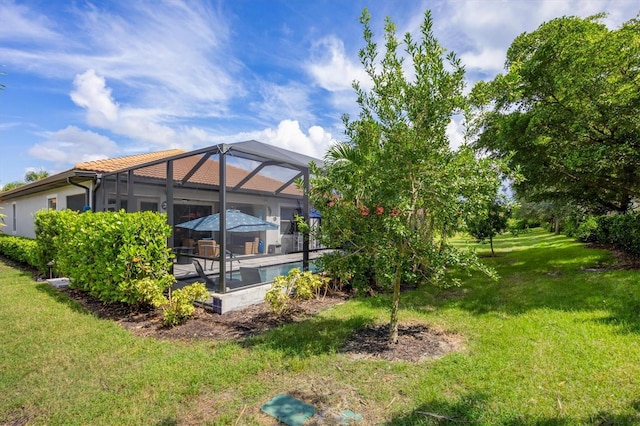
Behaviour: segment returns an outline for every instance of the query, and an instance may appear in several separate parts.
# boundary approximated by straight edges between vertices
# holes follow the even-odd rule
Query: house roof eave
[[[0,192],[0,201],[5,201],[22,197],[45,191],[46,190],[52,190],[69,185],[67,178],[78,177],[83,178],[86,180],[92,180],[98,175],[94,172],[90,172],[83,170],[70,169],[66,171],[56,174],[34,182],[25,184],[11,190]]]

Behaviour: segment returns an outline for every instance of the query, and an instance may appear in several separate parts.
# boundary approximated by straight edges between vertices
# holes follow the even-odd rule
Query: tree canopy
[[[25,175],[24,181],[13,181],[6,184],[0,188],[0,190],[5,191],[11,190],[26,184],[27,183],[31,183],[45,178],[49,176],[49,172],[42,169],[38,171],[28,171]]]
[[[332,147],[327,154],[324,166],[313,170],[310,199],[323,216],[320,239],[328,246],[342,248],[342,254],[323,260],[328,269],[339,272],[358,288],[392,288],[393,292],[389,338],[391,342],[397,342],[398,324],[397,317],[401,283],[416,283],[426,280],[443,285],[447,267],[459,264],[486,270],[471,253],[462,253],[447,243],[447,237],[461,227],[465,217],[495,197],[499,182],[497,170],[489,159],[478,160],[471,149],[465,146],[456,151],[451,150],[445,130],[454,113],[463,109],[465,105],[463,94],[464,71],[455,55],[446,51],[433,36],[431,14],[426,11],[418,42],[409,33],[404,36],[404,51],[412,69],[407,78],[404,60],[398,51],[402,44],[395,36],[396,27],[388,17],[385,22],[384,51],[380,58],[370,25],[370,16],[366,8],[361,17],[366,45],[360,52],[360,59],[373,84],[369,91],[359,81],[353,84],[361,111],[358,118],[343,117],[348,140]]]
[[[499,75],[491,82],[480,82],[473,89],[472,98],[478,109],[476,125],[481,132],[476,146],[498,157],[508,159],[512,167],[518,168],[525,179],[515,185],[515,191],[531,200],[573,200],[584,207],[623,212],[628,210],[632,199],[640,196],[640,22],[636,17],[615,30],[609,30],[600,20],[603,14],[587,18],[563,17],[547,22],[531,33],[523,33],[514,40],[507,53],[506,73]]]
[[[497,235],[505,231],[508,227],[508,221],[511,216],[511,207],[505,199],[499,198],[489,203],[485,211],[478,214],[467,222],[467,229],[469,233],[479,241],[485,241],[489,239],[492,256],[495,256],[493,242],[493,238]]]

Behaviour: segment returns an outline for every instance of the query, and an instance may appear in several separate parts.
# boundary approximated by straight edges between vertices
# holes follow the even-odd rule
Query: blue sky
[[[136,1],[24,1],[0,0],[0,73],[0,82],[6,86],[0,94],[0,186],[23,178],[27,171],[44,169],[53,174],[71,168],[78,162],[173,148],[189,150],[210,145],[254,139],[321,158],[332,140],[343,140],[342,113],[358,114],[351,82],[357,80],[368,83],[358,60],[358,50],[363,46],[362,29],[357,19],[365,6],[369,8],[376,38],[381,37],[384,17],[389,15],[397,25],[399,37],[406,32],[417,33],[425,10],[432,9],[435,34],[442,45],[458,54],[467,70],[468,88],[479,79],[490,79],[502,71],[506,50],[519,33],[535,30],[541,23],[563,15],[587,16],[607,11],[605,22],[611,29],[634,17],[640,10],[638,0],[518,0],[392,1],[330,0]],[[449,135],[454,146],[462,141],[462,127],[457,119],[449,125]]]

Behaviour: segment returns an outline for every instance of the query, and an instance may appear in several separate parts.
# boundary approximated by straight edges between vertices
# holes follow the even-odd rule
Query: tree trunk
[[[560,233],[560,223],[559,219],[555,219],[554,222],[555,231],[555,235],[559,235]]]
[[[493,239],[492,235],[489,236],[490,240],[490,244],[492,257],[495,257],[495,254],[493,244]]]
[[[389,343],[396,344],[398,343],[398,316],[400,293],[400,288],[402,272],[402,264],[400,261],[396,266],[396,270],[394,275],[393,290],[393,296],[391,312],[391,316],[389,330]]]

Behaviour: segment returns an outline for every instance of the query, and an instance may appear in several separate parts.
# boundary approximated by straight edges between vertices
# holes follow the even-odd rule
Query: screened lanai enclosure
[[[176,254],[175,271],[197,272],[199,266],[203,273],[211,272],[210,284],[215,286],[218,293],[253,285],[266,278],[244,278],[254,273],[254,265],[273,262],[279,257],[296,260],[304,267],[308,266],[310,252],[320,248],[314,239],[297,232],[296,216],[302,216],[312,227],[319,219],[312,210],[306,195],[309,184],[309,163],[320,161],[311,157],[255,141],[247,141],[230,144],[221,144],[188,152],[172,151],[163,158],[132,166],[123,165],[117,172],[101,174],[93,193],[95,210],[99,211],[124,209],[129,212],[150,210],[165,213],[173,232],[168,244]],[[237,227],[240,220],[255,221],[254,225]]]

